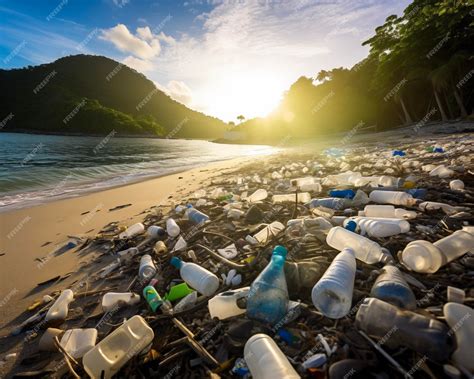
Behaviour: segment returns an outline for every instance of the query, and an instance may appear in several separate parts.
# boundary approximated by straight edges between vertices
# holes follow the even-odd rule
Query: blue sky
[[[277,105],[283,92],[301,75],[314,76],[319,70],[342,66],[350,67],[366,56],[367,48],[360,45],[389,14],[400,14],[410,1],[401,0],[206,0],[0,0],[0,68],[13,68],[50,62],[62,56],[82,53],[104,55],[125,63],[142,72],[175,99],[193,108],[229,121],[241,113],[248,117],[264,116]]]

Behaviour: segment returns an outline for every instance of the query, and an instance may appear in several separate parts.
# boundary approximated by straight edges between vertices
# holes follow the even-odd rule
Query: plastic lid
[[[356,232],[355,231],[357,227],[357,223],[355,221],[351,220],[350,221],[349,220],[345,226],[345,230],[346,229],[352,232]]]
[[[409,243],[402,252],[402,260],[413,271],[425,273],[434,273],[440,268],[443,262],[443,256],[440,250],[430,242],[422,240],[418,240]]]
[[[286,248],[284,246],[278,245],[273,249],[273,254],[278,255],[280,255],[286,258],[288,252]]]
[[[182,264],[182,260],[180,258],[176,257],[172,257],[170,261],[171,265],[172,265],[177,268],[179,269],[180,268]]]

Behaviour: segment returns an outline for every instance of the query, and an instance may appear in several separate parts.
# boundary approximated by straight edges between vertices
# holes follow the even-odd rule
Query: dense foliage
[[[4,126],[3,131],[12,131],[16,130],[66,133],[107,134],[113,130],[124,135],[151,135],[167,137],[202,138],[216,138],[222,135],[226,125],[221,121],[190,109],[172,99],[163,92],[157,89],[153,82],[134,70],[113,60],[99,56],[77,55],[62,58],[52,63],[26,68],[0,71],[0,122],[9,115],[14,115]]]
[[[247,120],[235,129],[246,132],[250,141],[280,141],[286,137],[301,138],[336,132],[355,130],[374,125],[380,130],[403,124],[411,124],[420,127],[431,121],[471,117],[473,107],[474,71],[473,43],[474,39],[474,2],[467,0],[415,0],[405,10],[402,16],[389,16],[384,24],[376,29],[373,37],[363,43],[371,48],[368,57],[350,69],[338,68],[328,71],[322,70],[314,78],[300,77],[286,93],[278,109],[267,118]]]

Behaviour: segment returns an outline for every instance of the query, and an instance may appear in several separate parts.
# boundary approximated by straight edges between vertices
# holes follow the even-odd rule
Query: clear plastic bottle
[[[448,168],[444,165],[439,165],[430,171],[429,175],[432,176],[437,176],[440,178],[448,178],[454,175],[454,171]]]
[[[356,266],[355,253],[351,248],[344,248],[334,259],[319,281],[315,285],[312,290],[312,301],[316,308],[325,316],[334,319],[338,319],[345,316],[350,310],[354,283]]]
[[[204,268],[194,263],[188,262],[184,262],[177,257],[172,257],[171,262],[172,265],[180,270],[180,274],[182,279],[190,286],[196,290],[200,293],[206,296],[212,296],[216,292],[219,287],[219,280],[217,276],[211,272]]]
[[[385,260],[386,256],[383,252],[382,247],[377,243],[367,238],[338,226],[331,228],[328,234],[326,240],[329,246],[341,251],[346,247],[350,247],[354,250],[356,258],[366,263],[371,264],[383,261]]]
[[[403,275],[397,267],[390,264],[384,267],[381,273],[376,280],[371,290],[371,296],[390,303],[399,307],[402,308],[411,310],[416,309],[416,299],[413,292],[404,278]]]
[[[264,189],[257,189],[256,191],[246,198],[247,201],[251,203],[253,203],[261,201],[267,198],[268,196],[268,192]]]
[[[309,203],[309,207],[311,208],[322,207],[334,209],[339,209],[341,210],[345,208],[348,203],[347,199],[338,198],[334,198],[330,198],[312,199]]]
[[[276,204],[286,202],[290,202],[294,203],[296,200],[296,194],[283,194],[279,195],[273,195],[272,200],[273,203]],[[297,198],[299,203],[306,203],[310,201],[311,199],[311,195],[307,192],[301,192],[297,194]]]
[[[356,222],[358,227],[363,235],[367,235],[370,237],[382,238],[391,236],[403,233],[407,233],[410,229],[410,224],[406,220],[396,219],[378,218],[358,217],[354,217],[344,223],[344,227],[351,220]]]
[[[244,349],[244,359],[254,379],[274,379],[278,378],[291,379],[299,379],[300,375],[295,370],[290,363],[285,355],[271,337],[265,334],[254,334],[246,343]]]
[[[252,283],[248,296],[247,303],[247,317],[274,325],[283,319],[287,311],[288,303],[289,299],[287,285],[284,270],[285,259],[287,252],[285,248],[281,246],[276,246],[270,262]]]
[[[247,297],[250,287],[245,287],[233,290],[229,290],[218,294],[208,301],[208,305],[209,311],[211,318],[217,318],[221,320],[225,319],[245,313],[247,309],[239,307],[238,302],[241,299]]]
[[[166,232],[162,227],[154,225],[151,225],[147,230],[147,235],[151,238],[158,239],[162,239],[166,237]]]
[[[405,248],[402,253],[401,258],[404,264],[414,271],[422,273],[434,273],[442,266],[460,257],[470,251],[474,250],[474,235],[462,230],[458,230],[450,235],[433,243],[428,241],[420,240],[410,242]]]
[[[362,330],[370,336],[385,340],[383,344],[390,348],[395,348],[399,346],[406,346],[435,361],[443,361],[447,360],[453,349],[453,345],[448,328],[445,324],[433,318],[428,317],[406,310],[402,310],[393,305],[376,298],[366,298],[359,308],[356,317],[356,327]]]
[[[139,271],[139,275],[142,280],[149,280],[156,274],[157,270],[153,262],[153,260],[151,256],[147,254],[146,254],[141,257],[140,262]]]
[[[192,223],[196,225],[205,223],[205,222],[209,221],[209,216],[192,207],[190,207],[186,210],[185,214],[185,217]]]
[[[62,291],[60,295],[56,300],[47,313],[44,319],[49,322],[54,321],[55,324],[64,322],[66,320],[68,313],[69,305],[74,299],[74,295],[72,290],[68,289]]]
[[[409,206],[415,204],[416,200],[409,194],[405,192],[392,191],[388,191],[374,190],[369,195],[370,200],[377,203],[386,204],[400,205]]]
[[[278,221],[274,221],[263,229],[258,232],[253,236],[250,237],[245,239],[250,243],[255,244],[264,244],[269,241],[272,237],[276,236],[282,231],[285,229],[285,226],[279,222]]]
[[[112,292],[108,292],[103,296],[102,301],[102,307],[105,312],[111,311],[115,307],[120,307],[126,305],[132,305],[137,304],[140,300],[140,296],[137,294],[131,292],[121,293]]]
[[[143,233],[145,230],[145,228],[143,224],[141,223],[137,223],[130,226],[123,232],[119,234],[119,238],[123,239],[126,238],[130,238],[139,234]]]
[[[180,233],[180,228],[177,224],[174,219],[170,218],[168,218],[166,222],[166,230],[169,236],[173,238],[177,237]]]
[[[406,210],[402,208],[396,208],[392,205],[366,205],[363,212],[363,216],[370,217],[394,218],[403,219],[411,219],[416,218],[417,214],[413,211]]]

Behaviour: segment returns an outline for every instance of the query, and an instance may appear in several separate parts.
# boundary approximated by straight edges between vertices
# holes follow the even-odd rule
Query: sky
[[[210,0],[0,0],[0,68],[15,68],[51,62],[63,56],[79,54],[103,55],[124,63],[143,73],[171,97],[192,108],[228,121],[234,121],[241,114],[248,118],[267,115],[276,108],[284,92],[301,76],[315,77],[320,70],[338,67],[351,67],[367,55],[369,48],[360,46],[390,14],[401,14],[410,1],[404,0]]]

